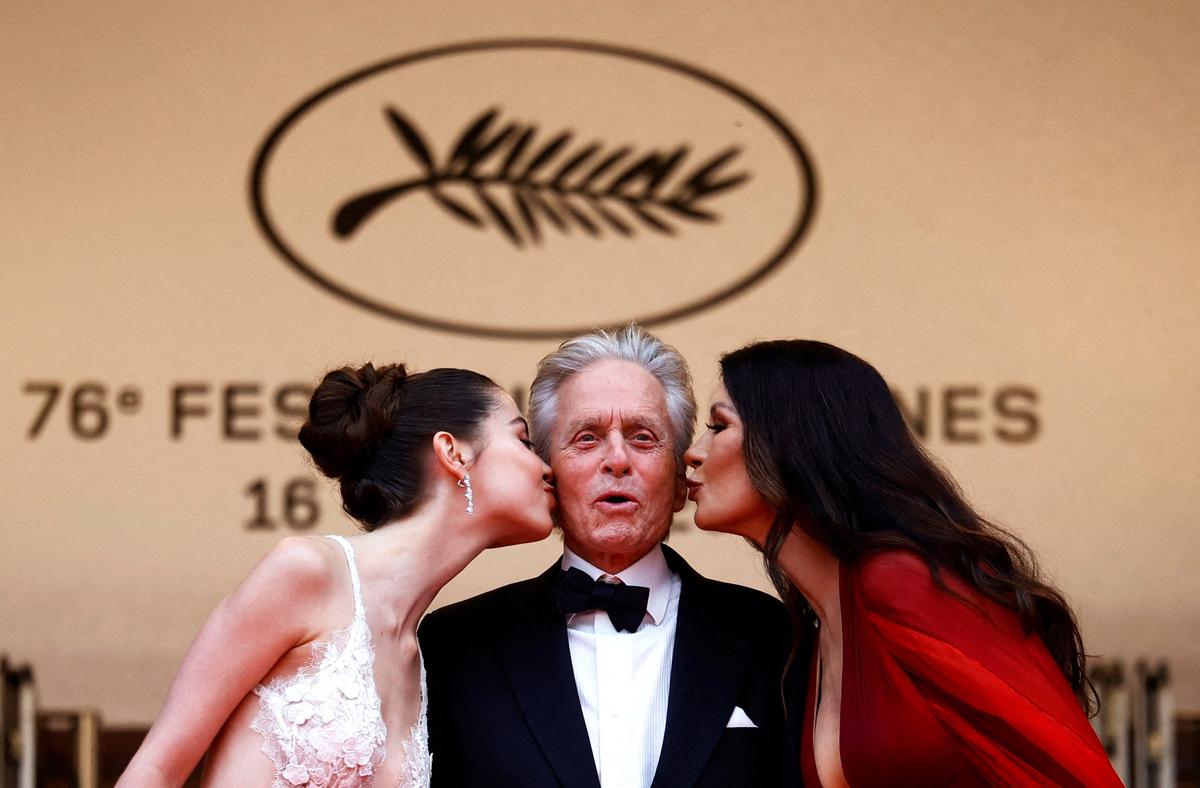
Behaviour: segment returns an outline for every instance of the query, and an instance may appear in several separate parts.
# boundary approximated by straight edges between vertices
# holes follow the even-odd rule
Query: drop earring
[[[464,477],[457,482],[457,486],[464,489],[467,503],[466,508],[466,513],[470,515],[474,514],[473,492],[469,475],[464,473]]]

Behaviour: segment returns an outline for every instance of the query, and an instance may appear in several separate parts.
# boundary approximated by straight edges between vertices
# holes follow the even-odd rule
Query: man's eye
[[[595,442],[595,436],[591,434],[586,433],[580,435],[576,438],[576,442],[581,442],[588,443]]]
[[[527,438],[524,438],[519,440],[524,446],[532,451],[533,449],[533,445],[532,441]]]

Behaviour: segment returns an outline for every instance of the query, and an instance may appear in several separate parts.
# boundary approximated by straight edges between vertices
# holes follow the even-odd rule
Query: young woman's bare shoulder
[[[345,561],[339,546],[327,538],[311,536],[292,536],[283,539],[270,549],[252,570],[236,593],[247,593],[295,602],[324,597],[329,593],[339,562]]]
[[[273,546],[264,557],[263,562],[270,561],[276,568],[313,575],[327,572],[336,558],[344,561],[342,549],[330,539],[319,536],[290,536],[282,539]]]

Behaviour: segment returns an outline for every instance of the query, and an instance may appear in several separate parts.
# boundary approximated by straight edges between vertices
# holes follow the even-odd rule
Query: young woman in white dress
[[[375,369],[371,364],[329,372],[315,391],[300,440],[323,473],[339,481],[344,508],[366,532],[352,537],[290,537],[276,545],[210,616],[186,655],[157,719],[117,787],[180,786],[207,751],[204,786],[395,786],[426,788],[430,769],[425,717],[424,667],[416,640],[416,625],[439,590],[485,548],[540,540],[551,532],[554,499],[550,469],[531,451],[527,426],[511,397],[486,377],[466,370],[440,369],[408,375],[402,364]]]

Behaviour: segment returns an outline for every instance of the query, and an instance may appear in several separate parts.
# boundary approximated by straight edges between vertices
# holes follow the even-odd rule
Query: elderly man
[[[439,610],[426,618],[419,633],[428,670],[430,742],[434,758],[433,785],[529,788],[668,788],[762,786],[777,785],[784,744],[780,676],[791,630],[782,606],[764,593],[703,578],[662,543],[685,498],[683,454],[692,436],[696,408],[686,363],[675,350],[633,325],[616,334],[596,332],[567,341],[541,362],[531,392],[530,411],[535,448],[554,470],[564,555],[543,574]]]

